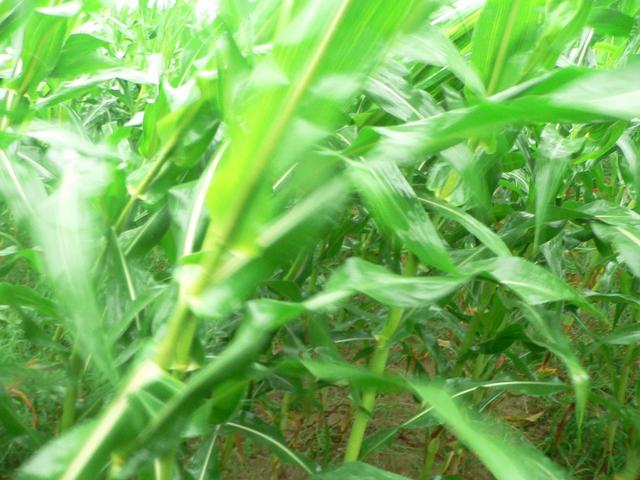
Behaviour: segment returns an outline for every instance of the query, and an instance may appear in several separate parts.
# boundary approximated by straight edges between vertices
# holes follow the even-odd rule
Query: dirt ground
[[[329,428],[331,448],[327,459],[330,464],[341,463],[350,428],[350,404],[345,389],[332,388],[327,396],[331,401],[323,420],[317,412],[309,415],[293,410],[290,414],[286,436],[290,447],[317,460],[322,458],[316,433],[322,430],[322,422],[326,421]],[[365,460],[370,464],[413,479],[420,479],[424,458],[425,430],[420,428],[402,430],[389,446],[380,450]],[[244,441],[243,453],[234,455],[228,462],[226,478],[234,480],[255,480],[257,474],[265,480],[302,480],[307,478],[300,468],[277,463],[269,450],[252,442]],[[516,424],[533,443],[548,434],[548,424],[545,411],[537,408],[539,403],[534,399],[523,396],[506,395],[492,405],[491,414],[509,423]],[[432,474],[435,479],[438,475],[471,480],[489,480],[494,478],[471,453],[459,444],[452,435],[447,435],[442,438],[439,451]],[[368,436],[383,428],[394,427],[420,412],[420,407],[409,394],[379,396],[375,415],[369,426]],[[431,432],[438,431],[436,426]]]

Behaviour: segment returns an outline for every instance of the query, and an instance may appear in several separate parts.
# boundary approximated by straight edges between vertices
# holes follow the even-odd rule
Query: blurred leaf
[[[548,396],[566,390],[568,386],[559,382],[526,381],[505,379],[493,381],[481,382],[466,381],[458,382],[454,379],[450,383],[456,391],[451,398],[464,396],[482,389],[511,391],[532,396]],[[363,443],[361,458],[365,459],[392,440],[399,431],[406,428],[424,428],[433,425],[436,421],[430,414],[433,408],[429,407],[400,424],[396,427],[380,430],[366,438]]]
[[[636,195],[640,195],[640,153],[637,146],[629,134],[625,133],[618,139],[617,144],[622,153],[622,156],[626,165],[626,170],[628,173],[627,177],[629,180],[630,185],[634,190]]]
[[[2,43],[12,34],[25,22],[30,11],[34,7],[33,2],[26,0],[7,0],[0,4],[0,43]]]
[[[640,341],[640,325],[636,324],[628,325],[620,327],[605,335],[599,337],[598,341],[606,344],[619,345],[633,345]]]
[[[52,77],[66,80],[97,71],[118,66],[115,61],[110,59],[98,51],[102,48],[108,48],[109,44],[107,41],[92,35],[84,33],[73,33],[67,38],[61,51],[59,60],[51,73]]]
[[[42,248],[46,271],[69,327],[82,345],[82,352],[86,357],[91,356],[102,371],[114,383],[117,376],[114,367],[104,323],[98,308],[98,301],[92,286],[91,270],[96,256],[98,236],[95,214],[91,209],[91,200],[101,193],[109,171],[95,159],[81,157],[72,150],[57,151],[51,148],[50,155],[55,152],[61,174],[57,188],[47,195],[35,175],[19,163],[13,164],[7,157],[2,174],[2,188],[5,198],[10,198],[17,216],[27,222],[34,237]]]
[[[412,1],[391,4],[376,0],[364,9],[356,4],[339,0],[305,2],[278,37],[270,54],[258,63],[249,77],[245,88],[233,108],[233,119],[228,125],[231,142],[230,150],[222,159],[207,195],[213,231],[221,244],[253,254],[253,239],[272,214],[269,197],[272,183],[311,147],[329,134],[341,110],[363,82],[365,73],[373,66],[383,47],[405,24],[420,2]]]
[[[143,71],[125,67],[117,67],[100,70],[89,75],[84,76],[64,82],[58,87],[54,93],[38,100],[36,104],[36,109],[43,110],[52,107],[72,98],[80,96],[89,92],[97,85],[102,83],[119,79],[142,85],[156,85],[159,81],[159,72],[149,69],[149,71]]]
[[[473,34],[472,55],[472,61],[478,70],[489,95],[503,90],[519,82],[523,75],[529,55],[534,43],[537,23],[537,2],[533,0],[488,0],[483,9]]]
[[[100,474],[109,462],[112,452],[124,448],[135,436],[142,427],[162,404],[182,390],[182,384],[151,362],[144,361],[128,380],[125,387],[108,409],[102,412],[101,417],[97,421],[75,427],[62,437],[50,443],[27,463],[19,472],[18,479],[52,478],[51,477],[68,479]],[[47,466],[46,470],[42,468],[43,461]]]
[[[485,88],[481,79],[476,71],[467,61],[452,42],[437,29],[429,27],[407,36],[398,48],[398,54],[409,60],[418,61],[427,65],[433,65],[447,68],[453,73],[475,94],[479,96],[485,96]]]
[[[387,61],[383,67],[377,69],[370,77],[365,86],[365,92],[385,111],[401,120],[406,121],[424,118],[438,111],[434,102],[427,93],[412,86],[405,77],[409,76],[409,72],[400,62]]]
[[[614,8],[603,6],[596,6],[591,12],[589,19],[589,25],[593,27],[598,33],[615,36],[628,36],[634,26],[634,18]]]
[[[19,75],[14,79],[15,87],[20,95],[33,92],[38,85],[55,67],[57,62],[61,55],[63,46],[68,34],[72,19],[78,14],[82,6],[80,2],[72,1],[54,6],[37,8],[30,17],[25,27],[24,38],[21,53],[21,70]]]
[[[41,313],[50,317],[56,317],[56,312],[55,306],[51,300],[45,298],[29,287],[5,283],[0,283],[0,304],[16,307],[30,307],[35,309]]]
[[[560,468],[523,440],[512,438],[511,434],[494,422],[490,428],[487,423],[459,404],[441,382],[434,381],[427,383],[416,380],[406,380],[399,378],[395,383],[393,378],[373,374],[359,368],[347,364],[335,365],[324,362],[305,361],[304,364],[310,366],[315,375],[326,379],[341,378],[346,380],[359,382],[359,378],[365,375],[376,377],[381,384],[393,382],[395,385],[414,390],[430,407],[429,412],[439,418],[463,442],[472,450],[498,479],[520,479],[524,480],[557,478],[567,479],[569,478]]]
[[[16,407],[7,394],[5,387],[0,385],[0,423],[3,428],[3,434],[8,436],[11,439],[22,437],[26,437],[29,443],[34,447],[39,447],[42,442],[40,434],[29,425],[26,425],[21,417],[16,413]]]
[[[581,122],[612,119],[633,119],[640,108],[638,89],[633,79],[640,73],[640,65],[631,65],[625,69],[613,72],[594,72],[574,70],[559,70],[557,74],[545,76],[542,81],[523,91],[516,92],[517,98],[507,101],[497,99],[464,109],[448,111],[425,119],[394,127],[381,127],[364,130],[348,152],[355,155],[371,149],[367,156],[370,161],[382,159],[400,164],[417,163],[423,156],[444,150],[466,139],[484,137],[506,126],[540,122]]]
[[[238,407],[244,396],[248,382],[233,380],[219,386],[212,394],[209,407],[210,411],[208,421],[214,424],[220,424],[224,423],[231,417]]]
[[[561,54],[565,52],[584,28],[589,18],[593,2],[586,0],[553,0],[545,3],[544,9],[541,13],[542,24],[537,33],[536,44],[530,58],[526,76],[530,77],[532,73],[537,73],[555,67]]]
[[[62,478],[61,474],[64,470],[66,464],[72,460],[75,454],[87,439],[92,427],[94,426],[94,422],[89,422],[77,426],[50,442],[22,465],[16,476],[17,480],[40,480],[51,479],[55,474],[56,478]]]

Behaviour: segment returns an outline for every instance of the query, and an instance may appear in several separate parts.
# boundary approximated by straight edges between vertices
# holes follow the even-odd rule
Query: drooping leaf
[[[224,428],[241,433],[254,439],[259,443],[263,444],[276,453],[279,458],[302,469],[307,473],[310,474],[317,470],[317,465],[309,459],[298,453],[290,449],[286,444],[281,434],[261,421],[257,418],[252,418],[251,420],[247,419],[241,422],[226,422]]]
[[[605,335],[599,337],[598,341],[606,344],[617,345],[633,345],[640,341],[640,325],[636,324],[628,325],[620,327]]]
[[[516,257],[498,257],[475,261],[467,265],[466,269],[467,273],[479,274],[486,273],[498,282],[512,290],[527,303],[531,305],[536,305],[550,302],[567,301],[589,308],[589,304],[583,300],[579,294],[562,280],[545,269],[522,258]]]
[[[451,398],[461,397],[482,389],[511,391],[532,396],[544,396],[567,390],[567,386],[559,382],[526,381],[505,379],[486,382],[451,382],[455,387],[456,393],[452,394]],[[365,459],[391,441],[401,429],[420,428],[432,425],[436,420],[430,415],[433,408],[429,407],[395,427],[380,430],[364,439],[361,455],[361,458]]]
[[[542,228],[546,220],[548,207],[554,200],[561,185],[570,161],[571,155],[578,151],[582,144],[580,140],[565,139],[550,127],[546,127],[542,134],[541,143],[536,152],[535,179],[535,208],[536,216],[535,245],[539,245],[540,241]]]
[[[533,480],[566,479],[570,478],[563,470],[526,443],[506,439],[494,427],[490,430],[485,422],[461,407],[459,403],[455,401],[443,386],[436,383],[428,384],[412,384],[416,391],[433,409],[435,415],[463,442],[476,454],[497,479],[504,480],[510,479]]]
[[[588,373],[575,353],[567,337],[562,331],[560,322],[547,312],[528,305],[524,305],[521,307],[525,316],[535,329],[542,337],[545,347],[560,358],[565,365],[568,371],[574,388],[576,399],[576,409],[578,422],[580,429],[584,419],[589,392],[590,384],[590,378]]]
[[[470,215],[453,206],[434,199],[420,198],[420,200],[427,208],[452,220],[458,223],[477,238],[489,249],[498,256],[511,256],[511,252],[500,237],[479,221]]]
[[[398,54],[410,60],[417,61],[425,64],[446,67],[453,73],[476,95],[481,96],[485,95],[485,87],[480,77],[474,68],[467,61],[452,42],[438,30],[434,28],[427,28],[406,37],[398,48]]]
[[[560,70],[555,74],[545,76],[531,87],[522,89],[506,97],[504,101],[496,99],[467,108],[449,111],[400,126],[364,129],[349,151],[352,155],[369,151],[366,156],[371,160],[382,159],[400,164],[416,163],[425,155],[437,153],[467,139],[484,137],[506,126],[543,122],[581,122],[614,119],[634,119],[640,106],[638,89],[632,79],[638,75],[638,65],[631,65],[622,70],[613,72],[594,72],[575,70]]]
[[[450,272],[455,270],[453,263],[442,241],[439,237],[428,216],[411,187],[395,164],[379,162],[350,162],[349,167],[357,189],[363,197],[367,206],[381,229],[391,235],[397,236],[409,250],[416,254],[425,265],[432,265],[442,270]]]

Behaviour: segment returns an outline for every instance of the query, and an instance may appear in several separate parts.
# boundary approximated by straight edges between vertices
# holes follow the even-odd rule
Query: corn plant
[[[217,1],[1,0],[0,7],[0,299],[3,327],[0,409],[2,473],[19,479],[238,478],[259,474],[273,478],[354,479],[452,478],[553,479],[639,478],[640,466],[637,365],[640,334],[640,166],[638,122],[640,115],[640,2],[636,0],[466,0],[221,0]],[[393,450],[408,436],[418,438],[417,457]],[[382,461],[390,451],[400,458],[399,466]]]

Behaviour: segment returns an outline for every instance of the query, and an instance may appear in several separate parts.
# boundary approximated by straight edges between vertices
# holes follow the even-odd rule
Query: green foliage
[[[415,477],[527,479],[638,477],[637,367],[640,333],[640,174],[638,119],[640,110],[638,1],[498,0],[448,3],[435,0],[270,0],[145,2],[129,7],[111,1],[3,0],[0,5],[0,301],[1,308],[0,475],[22,479],[143,478],[235,478],[238,463],[259,472],[247,450],[268,454],[274,479],[291,470],[309,478],[392,479]],[[419,435],[421,461],[389,466],[379,459],[406,435]],[[380,422],[388,405],[401,401],[402,415]]]

